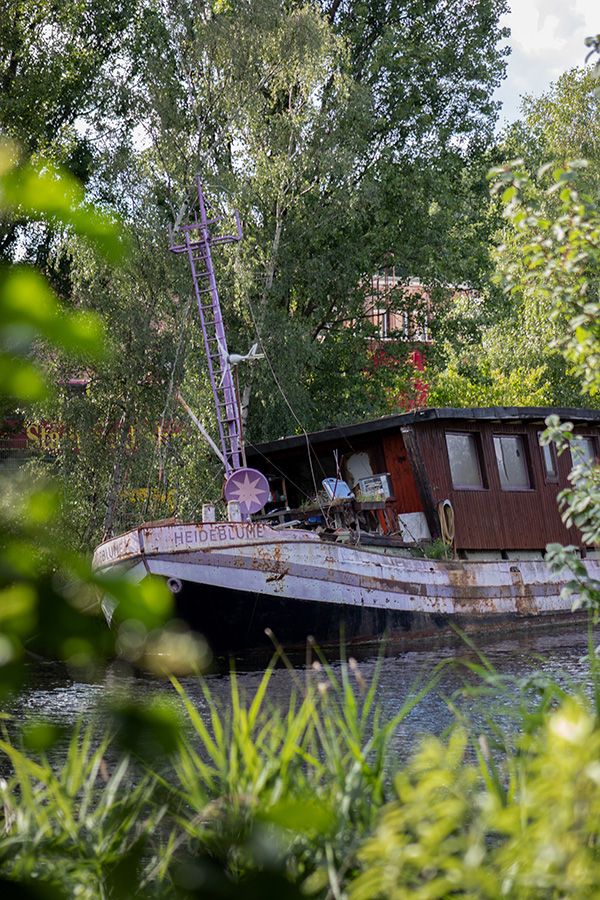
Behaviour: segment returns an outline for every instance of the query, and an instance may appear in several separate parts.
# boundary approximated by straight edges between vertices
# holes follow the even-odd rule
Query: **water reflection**
[[[419,736],[426,733],[440,734],[453,720],[447,701],[452,696],[468,710],[473,701],[468,697],[456,695],[464,686],[478,681],[460,661],[474,663],[479,661],[476,651],[464,644],[394,653],[389,651],[382,664],[378,694],[378,699],[387,716],[392,716],[443,661],[436,687],[422,699],[398,728],[395,738],[395,750],[403,756]],[[88,681],[75,678],[63,664],[48,662],[37,662],[30,665],[28,686],[7,709],[21,721],[32,716],[42,716],[64,724],[72,724],[79,716],[85,721],[97,714],[98,706],[105,697],[115,691],[131,691],[135,696],[143,697],[160,690],[172,691],[168,683],[149,676],[126,674],[115,665],[110,665],[95,679]],[[500,674],[508,680],[530,677],[538,672],[558,680],[566,686],[572,682],[589,685],[589,673],[585,659],[588,637],[586,629],[576,626],[512,634],[502,639],[478,640],[478,648]],[[295,660],[293,669],[278,668],[273,675],[270,696],[273,702],[285,704],[296,681],[305,678],[306,660]],[[263,666],[254,659],[239,657],[235,662],[241,689],[251,695],[261,679]],[[229,694],[229,675],[223,671],[206,676],[213,694],[226,705]],[[369,647],[362,652],[357,665],[367,683],[372,678],[377,662],[377,648]],[[201,710],[206,706],[196,678],[183,679],[186,690]],[[339,671],[339,661],[331,663],[334,673]],[[499,698],[491,697],[488,701],[488,707]]]

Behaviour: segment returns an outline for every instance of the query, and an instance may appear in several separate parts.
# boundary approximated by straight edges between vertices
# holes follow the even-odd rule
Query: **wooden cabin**
[[[403,536],[412,529],[419,537],[434,540],[440,537],[440,503],[450,501],[454,520],[454,548],[462,558],[505,558],[541,555],[547,543],[558,542],[579,545],[583,555],[598,555],[598,548],[584,548],[578,530],[564,528],[558,509],[556,495],[567,486],[572,463],[570,450],[558,457],[554,446],[539,447],[539,436],[550,413],[573,423],[580,450],[587,458],[600,459],[600,411],[580,409],[524,408],[496,407],[427,409],[282,439],[247,448],[248,462],[268,476],[272,490],[270,511],[283,510],[292,515],[302,508],[310,510],[310,501],[326,478],[345,481],[351,488],[371,477],[389,475],[384,505],[387,517],[375,521],[374,531]]]

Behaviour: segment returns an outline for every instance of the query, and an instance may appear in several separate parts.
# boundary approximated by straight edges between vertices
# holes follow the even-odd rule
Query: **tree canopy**
[[[568,326],[568,316],[564,308],[557,313],[556,299],[551,290],[531,289],[532,281],[526,267],[531,247],[529,231],[522,221],[500,215],[502,203],[493,198],[488,213],[495,225],[490,229],[493,264],[479,310],[466,317],[471,329],[466,331],[457,306],[442,321],[442,338],[437,351],[441,358],[430,372],[433,388],[431,394],[432,402],[443,398],[448,405],[464,405],[464,397],[482,406],[491,397],[528,405],[574,406],[597,403],[597,398],[582,395],[581,371],[560,353],[561,339]],[[549,163],[568,168],[569,160],[586,159],[587,165],[578,169],[580,187],[594,203],[600,191],[600,137],[596,81],[591,69],[579,68],[565,73],[539,97],[526,96],[523,100],[521,118],[503,133],[493,154],[496,163],[521,159],[523,171],[534,173]],[[558,190],[547,192],[536,179],[529,178],[523,188],[525,198],[549,223],[560,216],[563,201]],[[458,318],[457,327],[450,327]]]
[[[405,0],[401,2],[245,0],[236,3],[141,0],[126,6],[107,0],[63,10],[48,7],[45,27],[35,4],[13,4],[6,26],[11,49],[5,66],[14,89],[0,110],[0,126],[34,154],[40,146],[66,161],[77,151],[87,162],[82,173],[92,197],[124,218],[132,249],[126,266],[116,274],[64,229],[10,231],[5,252],[23,248],[39,262],[66,304],[102,314],[115,352],[107,362],[89,369],[89,390],[75,399],[64,389],[57,415],[82,437],[69,469],[88,521],[109,530],[120,522],[110,511],[130,488],[141,488],[171,475],[159,492],[158,515],[171,488],[190,482],[189,465],[207,467],[204,452],[175,451],[163,462],[152,435],[157,426],[176,419],[174,392],[179,387],[210,425],[211,413],[185,267],[168,253],[168,231],[179,214],[193,175],[200,171],[215,207],[238,207],[246,230],[242,245],[219,258],[219,281],[232,347],[243,352],[259,337],[270,362],[247,371],[245,387],[251,388],[248,428],[252,440],[385,412],[410,391],[413,372],[403,351],[390,367],[373,364],[373,327],[363,314],[373,272],[390,264],[407,279],[417,275],[429,289],[436,310],[449,302],[448,284],[466,283],[482,289],[490,272],[486,176],[496,111],[493,94],[503,75],[506,51],[500,47],[505,0]],[[41,70],[37,52],[46,41],[54,75],[51,85],[39,85],[35,118],[27,114]],[[403,309],[408,300],[401,286],[387,299],[392,308]],[[60,384],[73,369],[54,359],[54,376]],[[108,430],[115,435],[109,455],[99,452]],[[132,429],[137,435],[137,454],[126,451]]]

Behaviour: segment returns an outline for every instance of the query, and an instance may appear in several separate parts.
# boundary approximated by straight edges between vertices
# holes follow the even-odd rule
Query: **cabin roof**
[[[578,423],[600,424],[600,410],[572,408],[540,407],[479,407],[475,408],[428,408],[406,413],[389,415],[372,420],[344,426],[333,426],[307,434],[311,444],[325,443],[341,439],[355,437],[376,432],[383,433],[393,431],[405,426],[435,421],[445,422],[452,421],[495,421],[515,424],[521,421],[542,421],[550,415],[556,414],[563,420]],[[285,437],[272,441],[254,445],[248,444],[248,455],[252,456],[256,452],[262,455],[304,447],[306,443],[305,434]]]

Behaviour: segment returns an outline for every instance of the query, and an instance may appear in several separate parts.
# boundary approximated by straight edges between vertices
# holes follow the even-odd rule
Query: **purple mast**
[[[237,234],[212,236],[208,227],[221,221],[224,217],[220,216],[209,219],[207,215],[206,204],[200,177],[196,175],[195,184],[197,199],[190,210],[188,224],[179,226],[178,230],[184,234],[184,243],[170,246],[173,253],[187,254],[199,313],[210,379],[217,417],[220,444],[227,477],[240,468],[241,452],[240,421],[237,397],[233,379],[212,259],[211,246],[241,240],[242,230],[239,214],[235,212]]]
[[[227,501],[235,501],[239,506],[239,512],[245,520],[263,508],[270,495],[268,481],[259,471],[241,466],[242,455],[240,414],[215,277],[210,246],[242,240],[242,230],[239,214],[235,211],[236,235],[211,235],[209,227],[223,220],[223,215],[208,219],[201,179],[196,175],[195,184],[196,200],[190,209],[188,224],[177,226],[184,237],[184,244],[173,244],[169,249],[175,253],[187,254],[199,313],[218,425],[219,439],[226,477],[224,496]],[[245,357],[237,357],[237,361],[250,358],[250,353]]]

